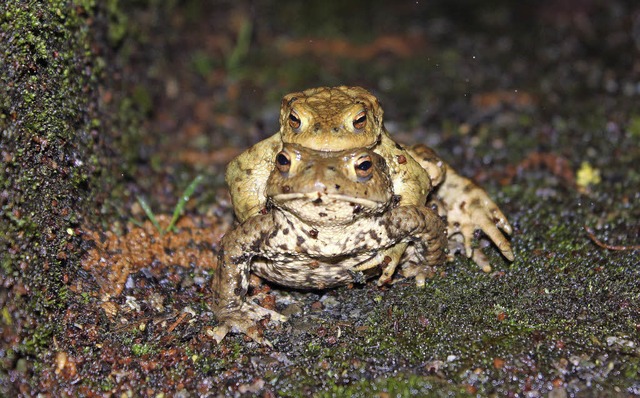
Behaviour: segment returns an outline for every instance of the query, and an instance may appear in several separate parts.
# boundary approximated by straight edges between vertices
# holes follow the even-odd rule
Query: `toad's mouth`
[[[334,205],[341,203],[356,205],[366,208],[378,208],[385,203],[383,202],[364,198],[360,198],[342,194],[326,194],[319,192],[311,192],[307,193],[290,193],[274,195],[273,198],[273,202],[280,203],[289,202],[299,200],[303,200],[318,206]]]

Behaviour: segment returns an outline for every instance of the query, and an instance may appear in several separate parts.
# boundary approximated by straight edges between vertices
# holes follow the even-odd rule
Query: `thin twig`
[[[169,327],[167,330],[168,333],[171,333],[184,319],[188,314],[184,312],[182,313],[181,313],[176,321],[171,325]]]
[[[584,224],[584,228],[588,235],[591,240],[598,246],[605,249],[617,251],[640,250],[640,245],[613,245],[607,244],[598,239],[595,235],[594,230]]]

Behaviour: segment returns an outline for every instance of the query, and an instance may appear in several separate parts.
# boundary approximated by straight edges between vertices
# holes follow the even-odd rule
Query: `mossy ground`
[[[140,2],[126,8],[117,2],[48,2],[41,7],[12,0],[1,5],[0,170],[1,329],[0,392],[9,395],[185,395],[343,396],[398,395],[623,396],[640,394],[640,274],[638,250],[609,251],[596,245],[584,230],[585,224],[610,245],[640,245],[640,132],[637,4],[621,1],[548,2],[519,5],[498,1],[462,3],[310,2],[209,4],[202,2]],[[174,261],[175,241],[147,265],[137,263],[121,294],[105,297],[105,285],[86,263],[98,248],[109,261],[108,236],[132,247],[140,232],[128,219],[145,220],[135,195],[145,195],[158,213],[170,214],[177,199],[197,173],[205,177],[186,210],[189,228],[227,225],[232,215],[222,178],[225,163],[241,149],[275,132],[281,95],[317,85],[364,85],[381,98],[388,127],[399,141],[428,143],[456,168],[486,188],[516,228],[511,241],[518,259],[509,265],[489,247],[494,270],[486,274],[461,256],[419,290],[408,280],[383,288],[368,285],[309,294],[256,284],[255,299],[292,314],[289,322],[264,332],[274,344],[272,351],[232,334],[219,346],[207,335],[216,320],[209,306],[211,270]],[[210,254],[218,248],[176,233],[192,251]],[[584,163],[600,174],[586,187],[576,175]],[[148,227],[143,234],[154,246],[163,241]]]

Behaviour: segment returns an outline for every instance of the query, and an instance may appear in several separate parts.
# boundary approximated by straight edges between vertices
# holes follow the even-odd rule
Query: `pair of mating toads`
[[[343,86],[332,88],[322,87],[286,95],[282,102],[279,131],[241,154],[228,165],[226,177],[236,214],[241,224],[224,236],[221,242],[220,261],[213,281],[214,305],[220,323],[213,333],[218,342],[230,331],[243,333],[264,344],[270,344],[256,331],[255,322],[268,315],[274,321],[286,320],[282,315],[245,300],[250,272],[275,283],[299,289],[321,289],[365,280],[373,274],[381,273],[378,284],[389,283],[399,263],[404,276],[414,276],[418,285],[422,286],[431,268],[446,261],[448,248],[463,247],[466,254],[480,264],[488,265],[480,250],[471,247],[474,231],[479,228],[493,241],[508,260],[515,259],[510,245],[501,231],[510,234],[512,229],[506,218],[482,188],[456,173],[429,148],[420,144],[406,148],[393,141],[383,125],[383,111],[375,97],[363,88]]]

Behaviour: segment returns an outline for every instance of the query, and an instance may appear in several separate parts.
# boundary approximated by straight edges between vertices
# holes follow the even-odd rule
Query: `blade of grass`
[[[242,24],[239,31],[235,47],[227,59],[227,70],[230,75],[237,75],[242,61],[248,53],[251,40],[251,35],[253,26],[251,21],[247,18]]]
[[[129,218],[129,222],[130,222],[135,225],[141,228],[144,228],[144,224],[141,222],[131,217]]]
[[[147,202],[140,196],[136,195],[136,197],[140,205],[143,209],[145,213],[157,230],[162,234],[163,232],[153,212]]]
[[[172,218],[167,228],[162,233],[170,231],[175,231],[175,224],[180,216],[186,204],[195,190],[202,180],[204,178],[199,174],[189,185],[185,190],[183,194],[180,198],[175,208],[173,213]]]

